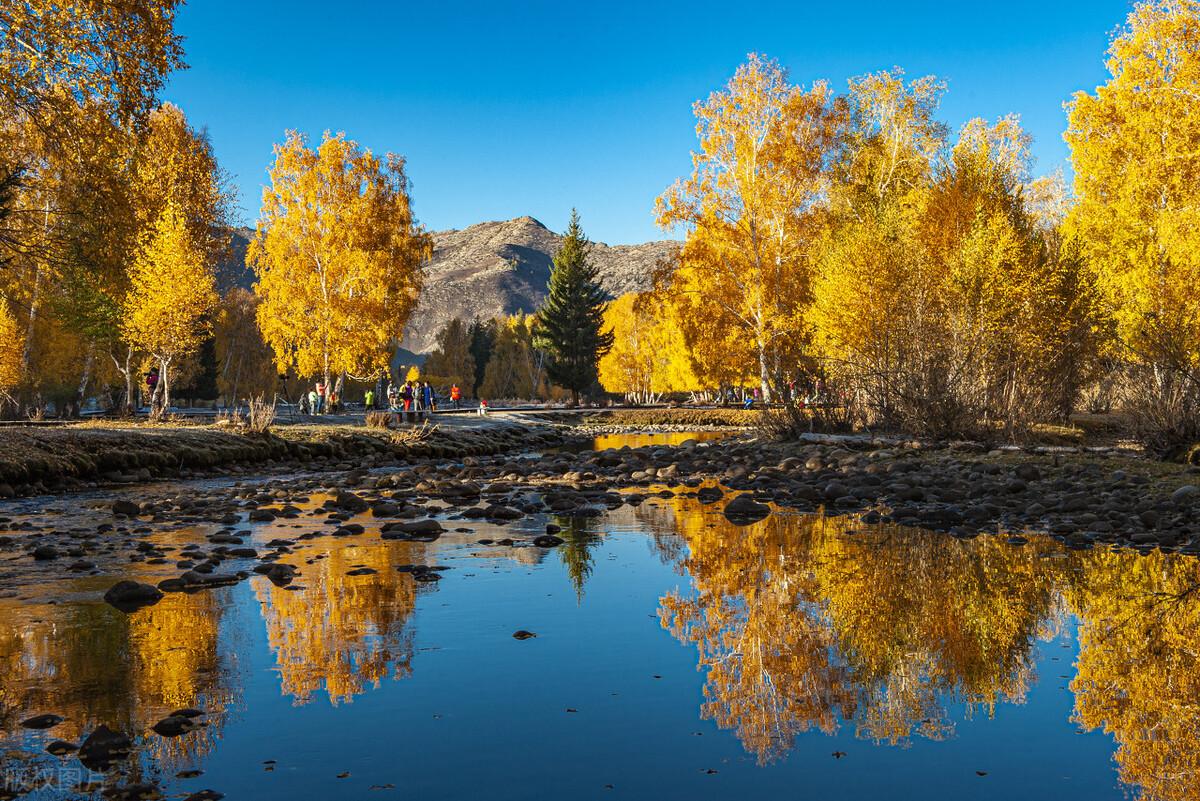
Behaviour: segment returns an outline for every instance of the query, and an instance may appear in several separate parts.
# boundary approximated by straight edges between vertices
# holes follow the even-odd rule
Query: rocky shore
[[[545,426],[497,422],[484,428],[441,428],[436,426],[390,430],[344,425],[294,425],[274,427],[269,433],[244,433],[215,426],[81,425],[51,428],[17,427],[0,430],[0,499],[84,489],[100,486],[209,476],[349,469],[407,463],[417,459],[474,456],[562,445],[566,438],[565,431]]]
[[[649,494],[695,494],[704,503],[720,504],[733,522],[752,523],[778,510],[856,516],[865,524],[891,523],[940,531],[959,538],[998,533],[1018,544],[1030,534],[1047,534],[1079,548],[1102,544],[1200,554],[1200,469],[1105,452],[1035,453],[849,439],[775,443],[740,434],[724,440],[596,451],[554,447],[574,438],[569,429],[501,423],[479,428],[397,434],[366,429],[284,427],[278,435],[242,435],[208,430],[175,430],[160,447],[157,430],[73,432],[72,452],[53,455],[79,471],[55,479],[24,472],[22,490],[254,471],[264,476],[253,484],[172,497],[169,503],[118,499],[110,512],[123,518],[213,523],[230,528],[299,514],[298,503],[315,495],[328,495],[332,523],[366,512],[383,525],[380,534],[436,536],[443,519],[515,520],[541,512],[575,518],[600,516],[606,508],[638,503]],[[430,518],[421,532],[384,524]],[[42,545],[68,552],[52,540],[29,542],[31,556]],[[245,538],[221,528],[215,536]],[[36,432],[40,438],[68,432]]]

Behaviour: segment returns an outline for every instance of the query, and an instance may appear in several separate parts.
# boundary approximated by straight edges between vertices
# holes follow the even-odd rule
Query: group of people
[[[334,414],[341,410],[341,399],[336,389],[327,387],[323,382],[317,382],[311,390],[306,393],[302,393],[299,402],[299,410],[301,414],[308,414],[317,415],[329,413]]]
[[[407,380],[401,384],[388,383],[386,393],[381,397],[376,389],[369,388],[364,394],[364,409],[369,410],[387,410],[402,414],[406,422],[411,414],[414,418],[427,417],[438,410],[439,399],[434,387],[427,381]],[[299,413],[309,415],[333,414],[341,410],[341,402],[336,390],[318,381],[311,390],[301,395],[299,402]],[[453,409],[461,409],[462,391],[456,383],[449,389],[449,399]],[[486,411],[486,402],[481,401],[481,409]]]
[[[388,408],[405,414],[414,413],[428,417],[433,412],[437,410],[438,399],[435,391],[428,381],[406,381],[398,387],[393,383],[389,383],[386,394]]]

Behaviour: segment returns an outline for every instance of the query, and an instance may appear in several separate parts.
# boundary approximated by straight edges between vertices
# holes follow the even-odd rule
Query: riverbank
[[[496,421],[477,427],[444,427],[435,425],[388,430],[332,423],[276,426],[268,433],[245,432],[218,425],[89,423],[51,428],[30,426],[0,428],[0,498],[67,491],[109,484],[123,484],[247,472],[278,472],[375,467],[418,459],[488,455],[520,448],[561,446],[565,432],[547,427]]]
[[[701,500],[722,505],[730,519],[752,523],[778,510],[856,516],[865,524],[892,523],[944,532],[959,537],[1001,533],[1018,543],[1029,534],[1049,534],[1073,546],[1116,545],[1200,554],[1200,468],[1151,460],[1121,450],[1050,447],[988,450],[975,443],[925,443],[895,439],[809,435],[799,442],[776,442],[742,433],[731,423],[720,429],[733,435],[713,442],[687,438],[675,443],[592,450],[577,447],[603,430],[653,430],[670,410],[585,413],[550,424],[533,415],[503,415],[393,431],[335,424],[277,426],[268,434],[239,433],[214,426],[83,426],[0,430],[0,493],[7,497],[66,491],[96,486],[224,475],[259,475],[290,483],[297,474],[329,473],[314,486],[330,491],[358,486],[367,468],[412,466],[389,473],[382,487],[419,489],[419,495],[452,504],[489,495],[489,505],[472,513],[486,518],[496,509],[516,509],[521,516],[543,510],[586,517],[596,509],[637,499],[639,493],[700,491]],[[691,413],[673,419],[700,419]]]

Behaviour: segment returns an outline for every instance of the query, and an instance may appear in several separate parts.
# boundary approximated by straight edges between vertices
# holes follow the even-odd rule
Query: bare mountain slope
[[[526,216],[506,221],[479,223],[462,230],[434,232],[434,254],[425,271],[425,286],[419,306],[407,326],[403,347],[418,354],[434,349],[436,333],[451,319],[489,318],[519,311],[534,312],[545,295],[554,253],[558,248],[562,238],[531,217]],[[598,267],[603,287],[613,296],[647,288],[655,264],[679,246],[675,241],[660,241],[637,245],[610,246],[594,242],[590,260]]]

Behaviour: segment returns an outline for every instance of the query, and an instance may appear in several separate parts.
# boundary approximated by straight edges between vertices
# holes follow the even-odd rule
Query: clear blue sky
[[[191,0],[177,19],[191,69],[173,75],[164,97],[182,106],[194,124],[208,128],[220,161],[234,178],[241,221],[254,221],[274,144],[292,127],[318,138],[323,130],[341,131],[377,152],[393,151],[407,156],[417,217],[432,230],[530,214],[559,231],[576,205],[591,239],[626,244],[665,236],[653,225],[652,201],[675,178],[688,173],[695,140],[691,103],[723,85],[751,50],[777,58],[804,84],[823,77],[842,92],[847,78],[899,64],[912,76],[934,73],[950,83],[941,117],[955,129],[970,117],[1019,113],[1034,139],[1038,174],[1066,165],[1064,102],[1078,89],[1092,89],[1105,78],[1103,61],[1109,35],[1125,19],[1129,0],[1013,0],[1003,3],[898,2],[644,2],[563,0],[526,2],[238,0]]]

